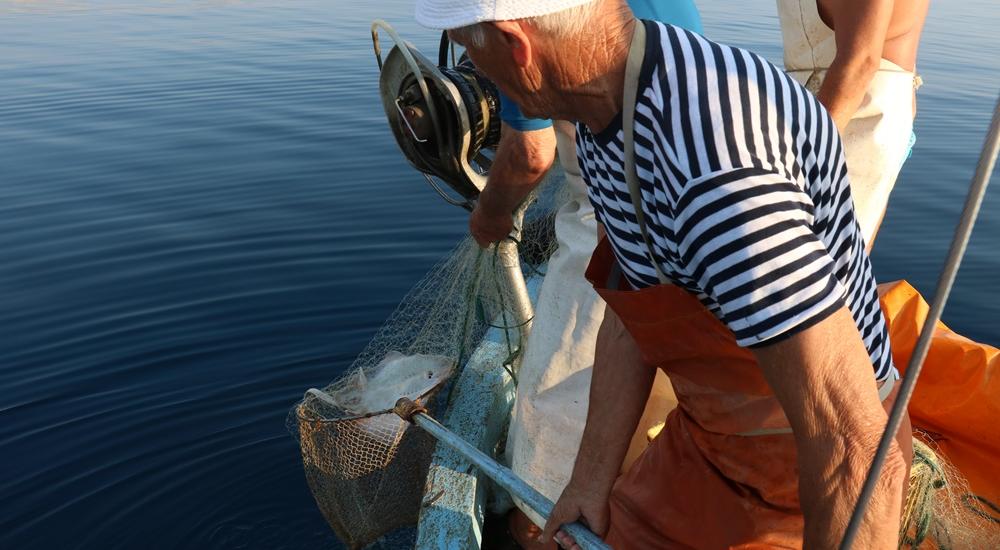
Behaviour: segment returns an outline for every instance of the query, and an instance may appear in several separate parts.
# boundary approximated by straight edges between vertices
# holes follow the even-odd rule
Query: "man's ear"
[[[531,63],[533,54],[532,47],[525,30],[519,21],[513,20],[506,21],[495,21],[490,23],[494,28],[497,34],[496,38],[506,45],[511,53],[516,64],[520,67],[526,67]]]

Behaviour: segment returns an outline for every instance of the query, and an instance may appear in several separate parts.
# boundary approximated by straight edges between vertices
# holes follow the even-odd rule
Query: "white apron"
[[[856,214],[866,243],[870,243],[883,215],[898,173],[909,151],[913,122],[912,97],[914,87],[919,81],[914,74],[883,58],[859,108],[850,121],[843,137],[850,181]],[[836,54],[835,33],[821,20],[816,0],[777,0],[783,40],[785,69],[789,74],[813,93],[817,93]]]
[[[555,225],[558,248],[549,261],[536,306],[532,329],[526,345],[519,373],[516,399],[507,442],[506,454],[514,472],[550,499],[557,500],[569,480],[581,440],[586,418],[596,338],[606,306],[583,275],[597,242],[596,231],[597,221],[576,161],[574,125],[563,122],[555,122],[559,157],[567,179],[568,200],[557,211]],[[631,464],[647,446],[647,429],[661,421],[676,404],[676,399],[665,375],[658,371],[649,402],[634,436],[623,468]],[[544,524],[530,509],[518,503],[519,507],[538,525]]]

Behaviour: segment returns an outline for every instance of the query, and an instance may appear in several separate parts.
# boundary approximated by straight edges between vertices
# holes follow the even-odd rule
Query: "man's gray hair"
[[[584,29],[595,13],[598,1],[593,0],[585,3],[556,12],[539,16],[529,17],[519,20],[525,22],[544,33],[552,35],[559,38],[577,33]],[[481,47],[485,44],[485,37],[484,22],[470,25],[449,30],[450,35],[466,46]]]

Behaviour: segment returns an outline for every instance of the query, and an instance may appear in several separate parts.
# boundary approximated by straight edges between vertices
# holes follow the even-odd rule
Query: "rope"
[[[935,293],[935,297],[921,331],[920,336],[901,384],[899,392],[853,513],[839,550],[850,550],[857,535],[894,438],[900,427],[922,366],[927,354],[936,325],[943,311],[965,252],[987,188],[1000,148],[1000,97],[998,97],[989,129],[959,222]]]
[[[500,305],[501,313],[501,317],[504,321],[503,325],[496,325],[489,323],[486,324],[491,327],[503,330],[508,353],[508,357],[503,360],[502,365],[513,381],[516,387],[518,384],[518,380],[513,368],[513,364],[520,356],[524,345],[520,340],[516,349],[511,342],[509,330],[518,329],[527,325],[533,321],[533,315],[520,323],[513,325],[506,324],[506,316],[509,308],[504,296],[505,294],[498,278],[495,283],[498,301]],[[497,247],[494,247],[493,260],[493,266],[495,272],[499,259],[499,253]],[[508,237],[517,245],[520,257],[520,242],[512,237]],[[527,263],[522,261],[521,264]]]
[[[937,456],[929,447],[918,439],[913,439],[914,456],[910,472],[907,497],[903,511],[899,534],[900,548],[905,546],[916,550],[928,537],[934,518],[934,500],[936,491],[946,486],[946,476]],[[913,527],[911,535],[911,524]]]
[[[520,346],[507,356],[501,364],[511,378],[516,388],[518,385],[518,379],[513,369],[513,364],[520,356],[523,348]]]
[[[482,259],[483,255],[482,249],[479,249],[476,255],[475,262],[477,266],[466,288],[465,295],[465,301],[467,305],[463,322],[462,338],[460,344],[458,352],[458,365],[464,365],[470,357],[466,357],[466,342],[470,330],[470,326],[476,307],[476,291],[481,275],[481,271],[478,266]]]
[[[514,242],[518,250],[522,265],[527,267],[530,273],[538,276],[543,277],[547,274],[538,268],[540,264],[537,265],[530,262],[525,261],[526,254],[524,252],[523,246],[521,241],[510,234],[506,239]],[[518,234],[521,232],[519,228],[515,228],[514,232]]]
[[[988,521],[1000,525],[1000,506],[982,496],[968,493],[961,496],[963,503],[970,511]],[[983,510],[984,506],[990,510]],[[992,511],[995,515],[991,515],[989,511]],[[972,502],[976,500],[979,504]]]
[[[498,279],[494,280],[497,293],[497,298],[500,305],[501,318],[506,326],[506,317],[508,309],[503,290]],[[507,348],[509,354],[513,353],[513,346],[511,342],[509,330],[505,329],[503,331]],[[493,263],[494,273],[496,273],[499,259],[499,248],[495,246],[493,249]],[[526,324],[527,320],[523,323]]]

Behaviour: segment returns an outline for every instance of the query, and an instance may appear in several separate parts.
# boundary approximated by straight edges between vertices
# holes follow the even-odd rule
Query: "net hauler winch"
[[[391,129],[400,148],[409,162],[422,173],[434,189],[448,202],[471,210],[478,195],[485,186],[493,155],[500,136],[499,99],[495,85],[477,72],[469,59],[463,54],[456,62],[446,34],[442,34],[438,65],[433,64],[411,44],[402,40],[390,24],[376,19],[371,28],[374,50],[380,70],[379,86],[381,99]],[[380,28],[389,34],[396,44],[383,61],[378,35]],[[462,197],[457,199],[446,193],[436,181],[436,176]]]
[[[476,70],[472,63],[464,53],[456,59],[455,50],[446,33],[442,33],[437,66],[428,60],[411,44],[402,40],[396,31],[384,20],[375,20],[371,26],[374,51],[380,70],[379,85],[382,102],[392,132],[406,159],[422,173],[433,189],[448,202],[472,211],[479,194],[485,187],[501,132],[500,101],[496,86]],[[520,263],[518,246],[526,203],[513,212],[514,229],[509,237],[497,243],[496,250],[512,291],[510,309],[523,336],[530,330],[533,311]],[[383,61],[378,33],[381,27],[396,44]],[[461,197],[455,198],[441,187],[434,178],[440,179]]]

